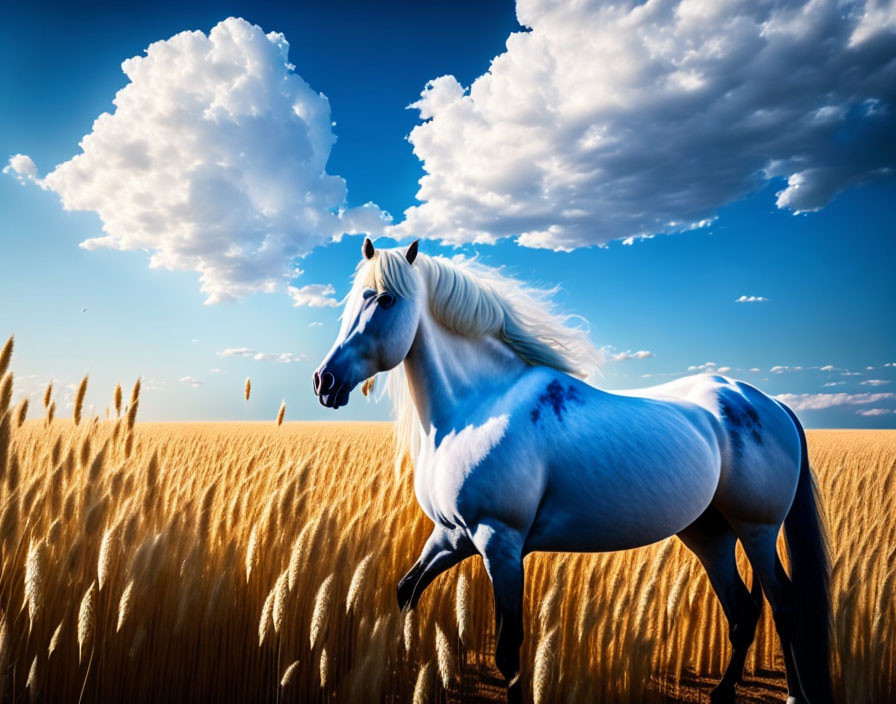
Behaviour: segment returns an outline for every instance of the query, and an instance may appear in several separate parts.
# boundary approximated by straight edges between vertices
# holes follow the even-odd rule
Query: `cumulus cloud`
[[[774,397],[789,406],[795,411],[814,410],[819,410],[843,406],[872,404],[896,399],[896,393],[857,393],[853,394],[847,393],[805,393],[801,394],[781,394]]]
[[[340,305],[340,301],[335,298],[335,288],[330,284],[312,284],[300,287],[288,286],[288,292],[294,302],[295,307],[307,306],[312,307],[336,307]]]
[[[892,383],[888,380],[878,379],[869,379],[860,382],[860,385],[869,386],[881,386],[886,385]]]
[[[308,358],[306,354],[296,354],[289,352],[274,353],[257,351],[251,348],[243,347],[238,348],[228,348],[217,353],[218,357],[224,358],[235,357],[251,358],[256,361],[274,361],[280,363],[295,363],[303,361]],[[222,370],[211,370],[214,372],[219,372]]]
[[[95,211],[102,220],[104,235],[80,243],[86,249],[148,250],[151,254],[150,267],[197,271],[208,303],[277,290],[297,274],[294,260],[316,246],[348,233],[381,233],[388,216],[374,205],[346,208],[347,186],[341,177],[327,173],[325,168],[334,140],[328,98],[310,87],[288,61],[288,42],[281,33],[267,33],[242,19],[230,18],[213,27],[208,35],[198,31],[184,32],[149,45],[144,56],[131,57],[121,65],[130,82],[114,96],[114,112],[101,114],[80,144],[82,151],[40,180],[31,158],[16,154],[5,169],[21,179],[30,179],[59,194],[65,209]]]
[[[805,2],[670,0],[604,2],[596,1],[517,0],[517,20],[532,31],[510,34],[504,53],[494,58],[488,71],[466,88],[449,74],[431,80],[413,106],[423,120],[408,136],[425,171],[417,196],[422,204],[408,209],[393,233],[439,238],[452,243],[491,242],[509,235],[528,247],[566,249],[665,232],[683,231],[709,223],[720,206],[742,197],[773,178],[785,184],[777,196],[777,206],[795,212],[818,210],[846,187],[892,176],[896,153],[896,41],[892,11],[876,0],[851,3],[828,0]]]
[[[742,295],[734,301],[736,302],[741,303],[756,303],[767,302],[770,300],[767,298],[762,296],[746,295]]]
[[[186,384],[193,388],[201,388],[204,383],[190,376],[184,376],[179,379],[179,382]]]
[[[36,164],[29,156],[21,154],[16,154],[11,157],[7,165],[3,168],[2,173],[11,175],[18,179],[23,184],[29,181],[35,182],[39,182],[39,173]]]

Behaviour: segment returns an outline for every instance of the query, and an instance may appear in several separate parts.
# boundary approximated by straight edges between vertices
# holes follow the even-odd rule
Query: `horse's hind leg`
[[[522,558],[523,536],[499,522],[493,523],[484,522],[479,524],[473,532],[473,542],[483,558],[484,564],[493,586],[496,624],[496,639],[495,664],[507,682],[508,692],[508,704],[517,704],[522,701],[522,691],[519,679],[520,659],[520,650],[523,640],[523,599],[524,575]]]
[[[806,702],[800,683],[793,655],[793,640],[795,633],[795,613],[792,584],[778,557],[776,546],[779,527],[763,525],[738,524],[737,533],[743,545],[754,571],[771,606],[776,629],[783,651],[788,689],[788,702]]]
[[[696,554],[707,574],[729,624],[729,639],[732,645],[732,655],[721,681],[711,695],[711,702],[720,704],[734,702],[736,685],[741,681],[746,657],[754,639],[756,627],[762,606],[762,593],[755,589],[755,596],[747,589],[738,572],[735,559],[735,549],[737,538],[725,518],[715,508],[710,507],[692,524],[677,535],[686,546]]]

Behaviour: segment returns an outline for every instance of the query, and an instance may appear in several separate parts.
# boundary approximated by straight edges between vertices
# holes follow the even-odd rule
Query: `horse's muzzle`
[[[324,370],[323,373],[319,370],[313,374],[313,389],[321,404],[326,407],[336,409],[347,404],[350,392],[350,387],[343,382],[341,383],[331,371]]]

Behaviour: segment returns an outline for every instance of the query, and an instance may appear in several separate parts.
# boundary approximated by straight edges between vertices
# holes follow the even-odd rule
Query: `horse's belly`
[[[698,453],[686,461],[670,466],[643,465],[565,466],[559,476],[554,476],[540,505],[526,543],[527,551],[601,552],[633,548],[654,543],[680,531],[695,520],[712,501],[719,480],[720,466],[717,458],[710,455],[700,457]]]

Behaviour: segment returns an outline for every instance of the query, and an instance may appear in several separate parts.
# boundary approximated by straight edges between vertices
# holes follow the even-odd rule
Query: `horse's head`
[[[414,340],[420,318],[419,296],[415,295],[421,282],[412,267],[417,254],[418,242],[414,242],[403,251],[387,250],[376,251],[370,239],[366,237],[362,249],[364,258],[361,262],[343,312],[341,329],[330,351],[313,375],[313,388],[322,405],[335,409],[347,404],[350,392],[355,386],[378,373],[390,370],[404,361]],[[382,284],[386,280],[400,283],[387,288]]]

